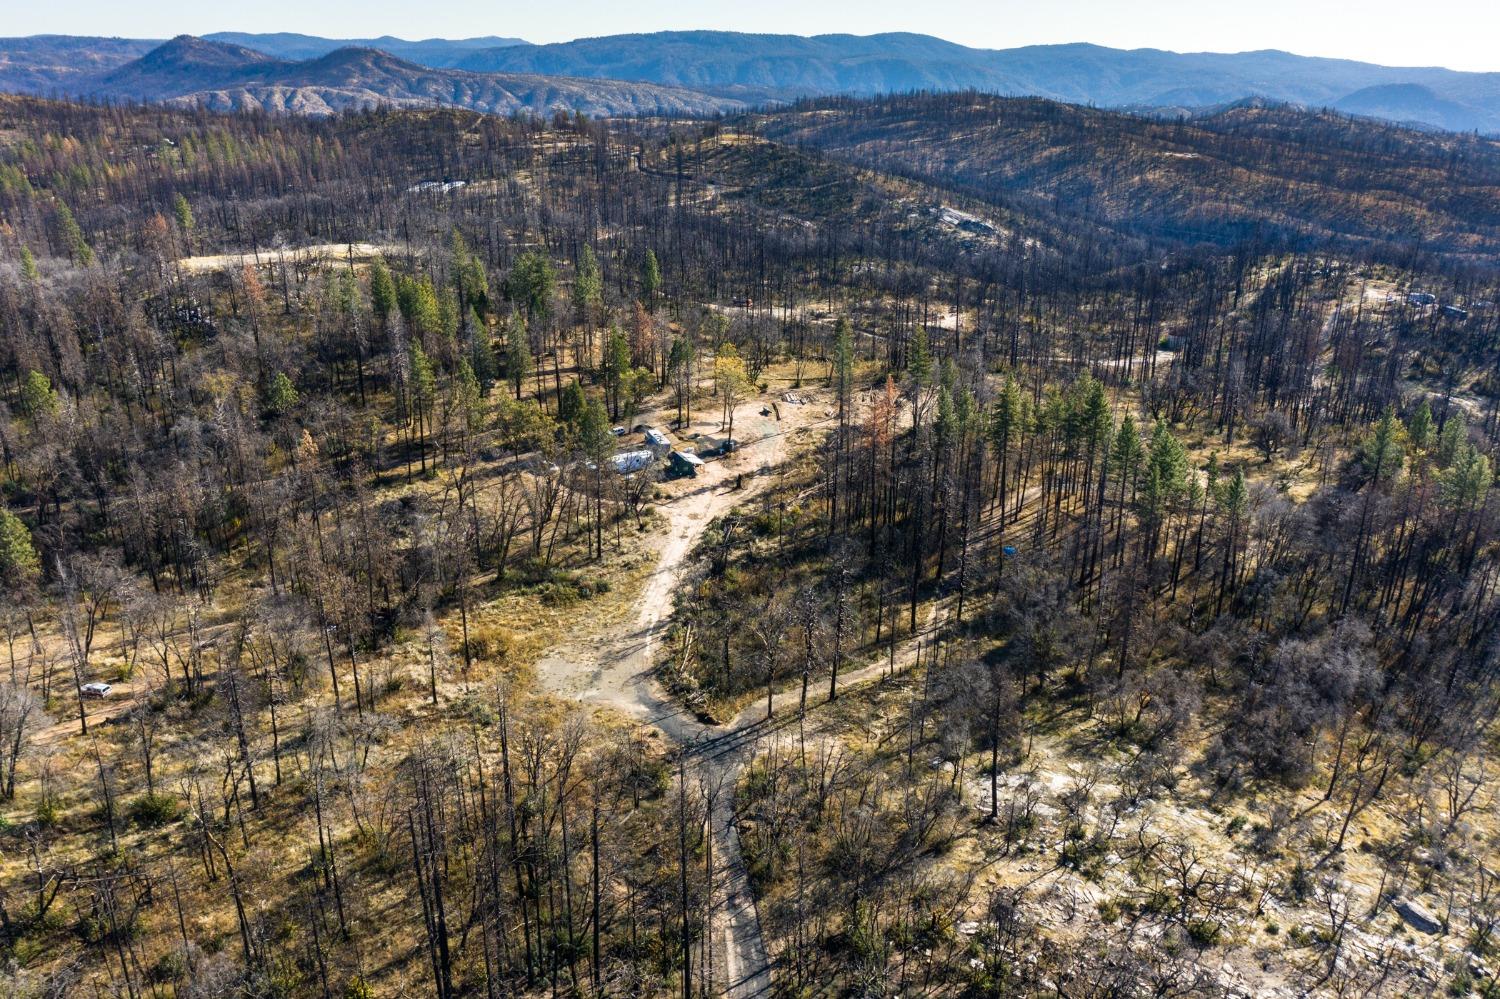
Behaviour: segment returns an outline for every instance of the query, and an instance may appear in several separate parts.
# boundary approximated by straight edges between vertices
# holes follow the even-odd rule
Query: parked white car
[[[82,693],[85,697],[98,698],[104,698],[108,696],[112,689],[112,685],[102,682],[92,682],[82,685],[81,689]]]

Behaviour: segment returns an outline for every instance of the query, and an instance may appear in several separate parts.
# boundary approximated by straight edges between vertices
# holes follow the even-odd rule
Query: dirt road
[[[820,406],[783,407],[784,423],[759,427],[768,433],[748,440],[730,460],[710,463],[688,488],[660,508],[667,520],[657,561],[624,627],[580,636],[552,650],[536,664],[538,684],[542,691],[617,710],[660,729],[675,745],[693,751],[717,733],[664,698],[652,677],[653,651],[671,616],[672,597],[689,555],[710,522],[767,488],[786,454],[790,436],[821,418]],[[744,754],[695,754],[707,780],[724,789],[715,799],[711,823],[720,870],[725,873],[725,905],[715,912],[713,948],[723,966],[714,976],[726,995],[738,999],[770,994],[770,969],[732,818],[734,785]],[[738,476],[744,475],[744,488],[735,489]]]
[[[183,258],[178,264],[186,272],[196,274],[238,269],[246,265],[263,266],[281,262],[342,261],[349,260],[364,261],[383,254],[399,252],[398,247],[385,247],[363,242],[350,243],[324,244],[284,248],[270,248],[248,252],[200,255]]]
[[[829,423],[824,406],[816,402],[805,406],[783,405],[781,423],[737,415],[737,427],[746,427],[745,444],[730,461],[711,463],[683,492],[659,507],[667,521],[656,564],[625,624],[577,635],[542,658],[536,668],[538,686],[547,693],[613,709],[659,729],[675,746],[685,749],[708,784],[722,789],[712,802],[711,831],[722,877],[723,904],[712,917],[715,990],[733,999],[744,999],[771,994],[771,969],[751,891],[745,874],[733,813],[733,791],[741,770],[753,756],[757,742],[776,727],[766,721],[764,701],[755,703],[723,727],[706,726],[667,699],[652,677],[654,648],[670,622],[673,593],[685,572],[687,559],[710,522],[766,490],[797,432]],[[799,692],[793,688],[772,699],[778,725],[794,715]],[[885,662],[840,677],[840,690],[878,678],[888,668]],[[935,611],[919,640],[929,640],[938,620]],[[743,488],[734,488],[739,475],[745,476]],[[909,647],[900,654],[903,662],[911,657]],[[758,412],[758,401],[747,407]]]

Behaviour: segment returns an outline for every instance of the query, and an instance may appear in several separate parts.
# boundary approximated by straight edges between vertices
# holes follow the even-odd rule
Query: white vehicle
[[[97,698],[104,698],[108,696],[112,689],[110,684],[99,682],[92,682],[82,685],[81,690],[82,694],[86,697]]]

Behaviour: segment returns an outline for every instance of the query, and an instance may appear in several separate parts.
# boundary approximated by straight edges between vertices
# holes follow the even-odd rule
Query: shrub
[[[163,794],[147,794],[134,799],[128,806],[128,816],[139,828],[153,828],[165,825],[177,819],[180,813],[180,805],[176,798]]]
[[[470,621],[468,648],[470,659],[477,661],[505,661],[514,649],[515,640],[512,632],[503,625]]]
[[[492,706],[480,699],[470,694],[465,694],[457,699],[453,705],[454,711],[459,715],[482,727],[490,727],[498,723],[499,718]]]
[[[148,978],[152,983],[161,984],[178,981],[187,973],[187,961],[185,955],[180,951],[173,951],[162,954],[148,969]]]
[[[62,809],[59,797],[54,793],[49,791],[44,793],[35,808],[34,817],[37,824],[44,827],[50,827],[56,825],[61,816]]]
[[[1195,945],[1201,948],[1212,946],[1218,943],[1222,935],[1222,925],[1206,920],[1195,920],[1190,922],[1187,927],[1188,935]]]
[[[1290,896],[1298,901],[1304,901],[1312,895],[1313,881],[1310,873],[1303,862],[1299,860],[1295,865],[1288,884],[1287,889]]]

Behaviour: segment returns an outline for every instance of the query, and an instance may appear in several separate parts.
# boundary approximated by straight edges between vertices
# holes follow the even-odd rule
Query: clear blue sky
[[[543,42],[623,32],[697,28],[794,33],[911,31],[932,34],[970,46],[998,48],[1037,43],[1085,41],[1118,47],[1152,47],[1183,51],[1239,51],[1267,48],[1401,65],[1443,65],[1459,69],[1500,71],[1500,3],[1495,0],[1363,0],[949,0],[739,0],[730,4],[705,0],[351,0],[256,0],[238,5],[189,0],[0,0],[0,35],[55,33],[157,37],[222,30],[292,31],[336,37],[392,35],[409,38],[502,35]]]

